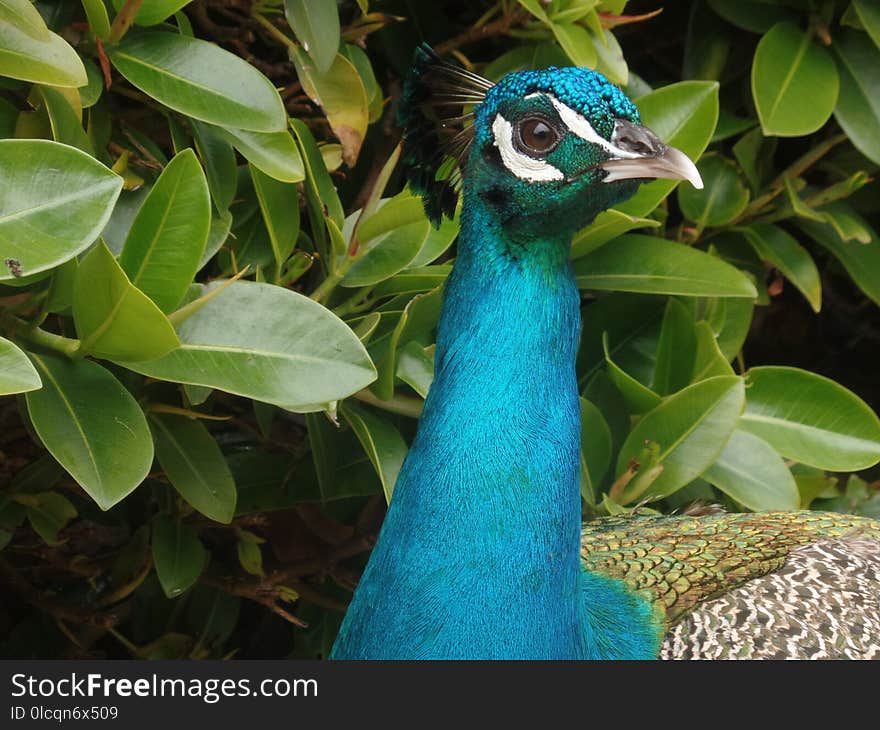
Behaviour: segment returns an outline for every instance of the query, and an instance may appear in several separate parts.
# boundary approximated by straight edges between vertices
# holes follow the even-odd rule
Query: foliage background
[[[707,185],[702,193],[659,180],[576,236],[572,254],[584,298],[586,323],[578,365],[584,398],[583,489],[585,517],[643,506],[668,513],[701,499],[735,510],[818,508],[880,516],[876,463],[880,457],[878,342],[880,338],[880,203],[875,178],[880,159],[880,12],[871,0],[714,0],[674,3],[580,0],[418,3],[401,0],[144,0],[0,0],[0,391],[0,651],[3,657],[324,657],[377,530],[431,377],[433,332],[458,230],[455,220],[434,231],[399,179],[393,109],[414,47],[422,39],[493,80],[515,69],[575,64],[599,68],[635,98],[649,127],[696,158]]]

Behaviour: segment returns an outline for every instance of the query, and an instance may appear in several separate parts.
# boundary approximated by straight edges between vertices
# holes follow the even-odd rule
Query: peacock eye
[[[543,157],[554,149],[558,144],[561,138],[560,134],[550,121],[542,117],[529,117],[520,121],[517,126],[517,133],[515,137],[517,147],[519,147],[521,152],[534,156]]]

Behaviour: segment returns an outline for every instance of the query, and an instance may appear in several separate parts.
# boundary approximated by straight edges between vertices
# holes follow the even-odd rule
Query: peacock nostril
[[[656,156],[663,153],[666,146],[651,130],[641,126],[635,125],[626,120],[618,119],[615,123],[615,127],[611,139],[612,144],[624,151],[643,156]]]

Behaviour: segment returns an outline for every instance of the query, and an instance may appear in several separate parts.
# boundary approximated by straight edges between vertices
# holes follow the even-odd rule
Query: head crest
[[[412,190],[423,197],[426,214],[437,225],[444,214],[451,218],[455,211],[462,172],[473,136],[473,112],[468,110],[484,101],[487,91],[494,85],[480,76],[440,58],[428,44],[422,44],[416,50],[412,68],[405,83],[397,121],[404,129],[402,159],[407,168],[407,179]]]

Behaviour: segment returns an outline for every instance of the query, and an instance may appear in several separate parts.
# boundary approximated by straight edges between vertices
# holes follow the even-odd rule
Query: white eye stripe
[[[547,97],[553,105],[563,122],[571,132],[587,141],[600,146],[612,154],[616,158],[635,159],[645,156],[640,154],[621,149],[599,135],[586,118],[548,93]]]
[[[531,182],[542,182],[560,180],[565,179],[562,171],[545,161],[533,158],[520,152],[513,147],[513,127],[501,114],[497,114],[492,126],[495,146],[499,149],[503,164],[508,170],[521,179],[527,180]]]

